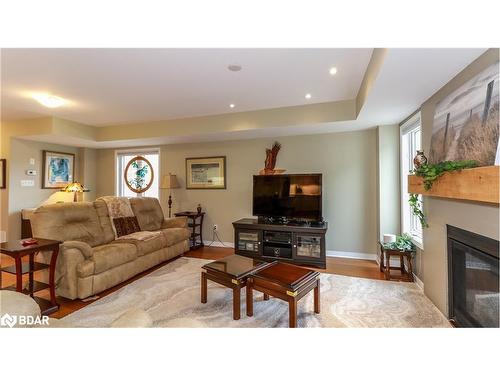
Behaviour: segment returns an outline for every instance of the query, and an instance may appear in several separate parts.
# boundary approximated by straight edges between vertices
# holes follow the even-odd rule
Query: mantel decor
[[[151,164],[147,159],[142,156],[136,156],[130,160],[126,166],[124,173],[124,179],[127,186],[130,190],[138,194],[141,194],[147,191],[151,186],[154,180],[154,172],[153,168]]]
[[[63,188],[74,181],[74,174],[75,154],[43,150],[42,189],[59,189]]]
[[[186,189],[226,189],[226,156],[217,156],[215,157],[208,157],[186,158]]]
[[[462,161],[446,161],[435,164],[424,164],[414,170],[415,175],[408,175],[408,181],[409,203],[413,213],[419,218],[422,227],[429,227],[421,208],[421,203],[418,197],[419,194],[438,197],[467,200],[489,203],[499,203],[498,178],[498,171],[499,167],[495,166],[477,168],[477,162],[472,160],[466,160]]]
[[[500,166],[487,166],[485,167],[469,168],[442,173],[438,179],[434,179],[431,185],[426,189],[425,177],[417,175],[408,175],[408,192],[411,194],[419,194],[427,196],[474,201],[483,203],[496,204],[500,204],[499,193]]]

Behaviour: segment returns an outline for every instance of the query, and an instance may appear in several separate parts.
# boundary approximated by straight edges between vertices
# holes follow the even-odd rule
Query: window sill
[[[420,250],[424,250],[423,243],[423,239],[419,237],[413,236],[412,237],[412,241],[415,246]]]

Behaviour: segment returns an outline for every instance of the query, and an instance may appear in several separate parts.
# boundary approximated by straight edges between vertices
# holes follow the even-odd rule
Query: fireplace
[[[499,306],[500,302],[499,285],[499,241],[451,226],[447,224],[448,248],[448,285],[449,307],[449,317],[458,327],[499,327]]]

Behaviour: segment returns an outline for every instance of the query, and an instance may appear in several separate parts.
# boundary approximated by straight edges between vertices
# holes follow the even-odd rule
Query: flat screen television
[[[283,174],[281,175],[262,175],[254,176],[253,181],[253,215],[261,217],[284,217],[288,219],[301,219],[315,221],[322,221],[322,174]]]

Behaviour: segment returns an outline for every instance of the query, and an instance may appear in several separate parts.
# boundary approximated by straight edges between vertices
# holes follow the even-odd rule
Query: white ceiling
[[[371,56],[372,49],[3,49],[1,62],[2,94],[2,119],[7,120],[34,118],[51,115],[91,125],[104,125],[163,120],[306,104],[351,99],[355,98]],[[33,92],[47,92],[64,98],[70,101],[69,105],[55,109],[45,108],[28,96]],[[228,64],[239,64],[244,68],[239,72],[232,72],[227,69]],[[336,66],[339,72],[334,76],[329,75],[330,66]],[[308,100],[304,97],[306,93],[312,93],[312,99]],[[233,110],[228,107],[230,103],[237,105]]]
[[[97,126],[101,125],[160,120],[251,110],[355,98],[371,55],[372,49],[126,49],[27,49],[23,50],[2,50],[2,120],[34,118],[49,115]],[[209,129],[196,135],[98,142],[60,135],[34,136],[33,140],[96,148],[123,147],[175,143],[199,142],[362,130],[373,126],[399,123],[487,49],[441,49],[389,49],[357,119],[343,122],[321,123],[216,133]],[[74,105],[53,110],[43,107],[33,100],[22,96],[31,91],[47,91],[71,100]],[[243,71],[234,73],[227,70],[227,64],[243,64]],[[328,70],[333,64],[340,70],[335,77],[329,76]],[[313,98],[308,101],[304,99],[305,92],[312,92]],[[232,101],[238,106],[233,111],[228,106]]]
[[[388,50],[381,69],[366,100],[364,105],[357,118],[357,122],[365,124],[380,125],[399,123],[408,116],[463,69],[488,49],[482,48],[397,48]]]

